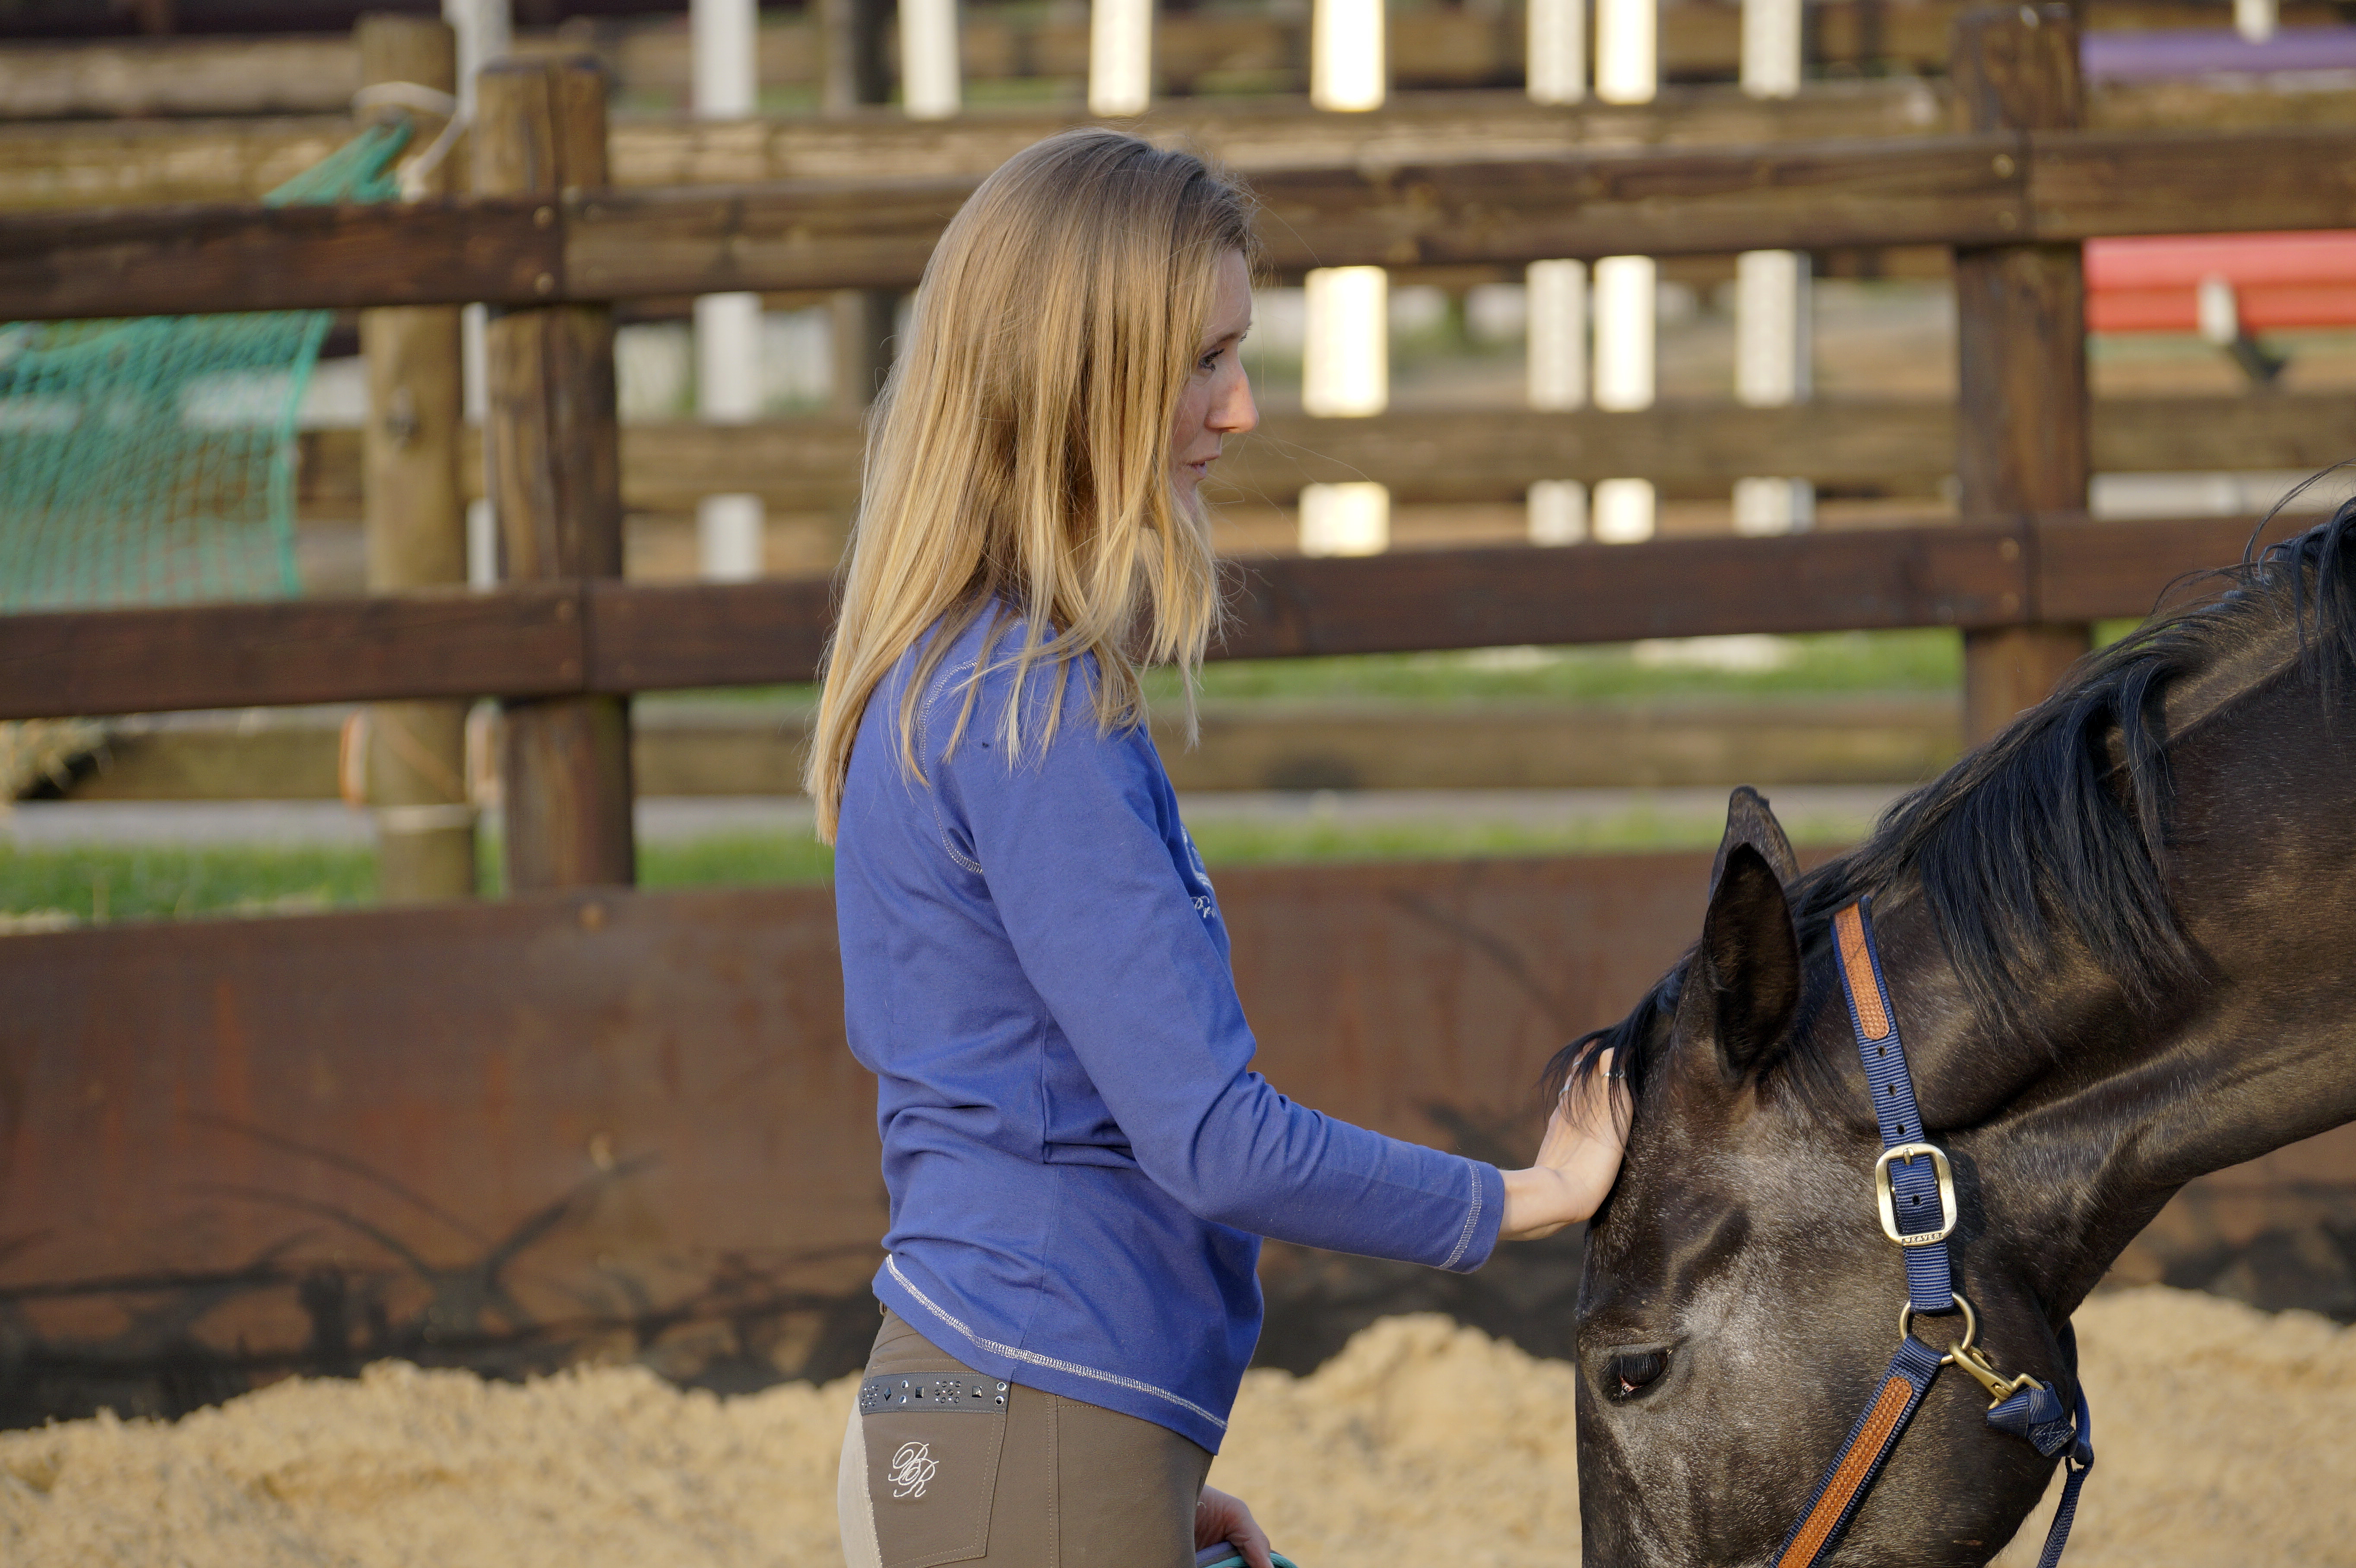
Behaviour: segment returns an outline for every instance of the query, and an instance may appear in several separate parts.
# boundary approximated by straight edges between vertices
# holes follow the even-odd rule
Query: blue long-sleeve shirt
[[[928,1338],[980,1371],[1155,1421],[1215,1451],[1262,1321],[1256,1267],[1260,1236],[1464,1272],[1479,1266],[1495,1244],[1504,1182],[1496,1168],[1387,1137],[1295,1104],[1249,1068],[1256,1046],[1234,989],[1226,929],[1155,749],[1142,727],[1100,735],[1094,713],[1092,661],[1072,666],[1055,740],[1042,752],[1035,741],[1054,693],[1052,667],[1026,679],[1023,755],[1011,766],[1000,736],[1012,672],[987,669],[961,740],[948,749],[991,617],[962,635],[926,685],[916,730],[923,781],[903,771],[896,721],[917,657],[908,655],[872,696],[854,746],[839,823],[836,886],[850,1048],[875,1073],[891,1223],[876,1293]],[[1000,632],[1001,658],[1022,634]]]

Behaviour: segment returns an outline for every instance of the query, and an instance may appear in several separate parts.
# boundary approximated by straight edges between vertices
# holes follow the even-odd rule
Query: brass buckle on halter
[[[1891,1147],[1879,1157],[1874,1167],[1874,1184],[1881,1227],[1889,1239],[1901,1247],[1912,1248],[1934,1244],[1947,1239],[1956,1224],[1956,1204],[1952,1169],[1944,1151],[1928,1143],[1911,1143]],[[1909,1163],[1925,1154],[1933,1160],[1941,1212],[1937,1229],[1902,1232],[1898,1224],[1890,1166],[1893,1159]]]
[[[1965,1330],[1962,1339],[1941,1357],[1941,1365],[1953,1364],[1978,1381],[1990,1396],[1992,1409],[2011,1395],[2025,1389],[2043,1389],[2046,1385],[2026,1372],[2008,1380],[1993,1367],[1985,1351],[1976,1347],[1976,1317],[1968,1300],[1958,1292],[1952,1294],[1954,1304],[1961,1308],[1965,1318]],[[1901,1338],[1909,1336],[1914,1309],[1911,1301],[1901,1306],[1899,1322]]]

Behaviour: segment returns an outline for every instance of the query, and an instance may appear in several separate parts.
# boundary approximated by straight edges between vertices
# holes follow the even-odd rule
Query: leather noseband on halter
[[[1899,1315],[1901,1343],[1873,1396],[1826,1470],[1776,1557],[1776,1568],[1812,1568],[1826,1558],[1862,1503],[1944,1365],[1956,1364],[1989,1392],[1988,1424],[2029,1442],[2049,1459],[2068,1450],[2065,1488],[2038,1566],[2055,1568],[2064,1549],[2085,1474],[2092,1467],[2091,1417],[2081,1386],[2069,1411],[2051,1390],[2027,1375],[2004,1380],[1976,1346],[1976,1315],[1954,1286],[1947,1242],[1957,1215],[1951,1168],[1945,1152],[1927,1141],[1873,933],[1868,899],[1840,909],[1834,921],[1840,976],[1883,1147],[1873,1178],[1882,1229],[1904,1252],[1909,1300]],[[1944,1354],[1911,1335],[1912,1317],[1959,1311],[1965,1320],[1962,1340]],[[2066,1324],[2058,1338],[2075,1382],[2074,1335]]]

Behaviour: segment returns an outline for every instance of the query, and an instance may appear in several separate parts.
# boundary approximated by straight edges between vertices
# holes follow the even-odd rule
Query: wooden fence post
[[[459,311],[455,306],[378,308],[360,312],[359,328],[368,377],[369,413],[362,446],[366,581],[371,592],[466,581],[465,504],[459,471],[463,414]],[[364,788],[376,822],[381,897],[393,904],[473,896],[476,887],[476,816],[466,781],[465,703],[412,701],[373,704],[365,711]],[[446,24],[431,18],[382,15],[362,17],[355,32],[364,84],[409,83],[454,96],[457,89],[455,35]],[[398,107],[414,124],[412,155],[423,151],[447,121],[413,101]],[[449,187],[446,162],[425,179],[429,194],[443,194]]]
[[[815,8],[820,45],[820,107],[824,113],[838,114],[888,101],[891,83],[885,53],[887,0],[819,0]]]
[[[2083,511],[2089,501],[2090,453],[2083,250],[2075,243],[1959,248],[1954,255],[1959,338],[1958,479],[1960,509],[1966,517]],[[2047,4],[1973,9],[1956,21],[1950,70],[1962,129],[1976,132],[2072,129],[2081,124],[2083,105],[2078,29],[2068,5]],[[2092,646],[2088,624],[2023,624],[1965,633],[1966,743],[1984,741],[2051,691],[2061,676]]]
[[[562,304],[494,309],[487,330],[488,413],[485,439],[487,485],[496,511],[502,580],[619,577],[623,565],[613,315],[608,304]],[[510,891],[631,883],[635,869],[627,701],[611,697],[570,697],[507,702],[501,763],[506,880]],[[482,194],[545,195],[552,204],[562,192],[607,183],[605,77],[593,63],[508,61],[487,67],[478,79],[473,187]]]

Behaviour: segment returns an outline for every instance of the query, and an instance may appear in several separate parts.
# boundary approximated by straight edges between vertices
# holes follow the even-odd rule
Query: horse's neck
[[[2075,1062],[2067,1043],[2058,1075],[2064,1092],[2020,1120],[2024,1146],[2072,1170],[2058,1200],[2078,1212],[2052,1218],[2086,1240],[2095,1275],[2185,1181],[2356,1119],[2356,708],[2345,701],[2327,723],[2311,684],[2289,676],[2246,692],[2170,751],[2177,786],[2169,880],[2179,917],[2213,983],[2162,1019],[2128,1019],[2120,1004],[2091,1029]],[[2057,1154],[2064,1140],[2082,1152]]]

